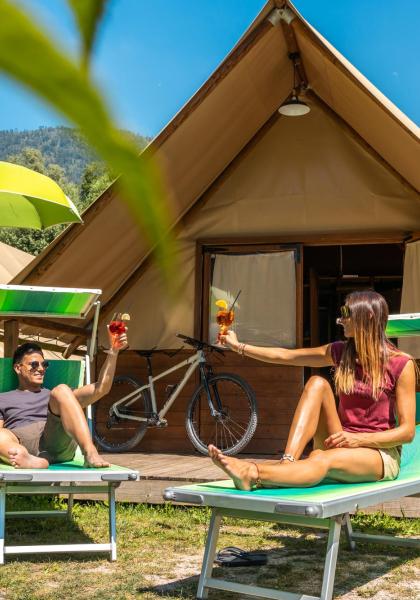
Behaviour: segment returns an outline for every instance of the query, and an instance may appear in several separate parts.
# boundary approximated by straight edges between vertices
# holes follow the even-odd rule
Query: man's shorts
[[[74,457],[77,448],[77,444],[73,438],[64,430],[60,417],[48,411],[47,421],[31,423],[25,426],[10,430],[18,439],[20,444],[24,446],[31,455],[47,459],[50,464],[71,461]]]
[[[401,446],[395,447],[378,449],[382,459],[383,463],[383,477],[381,481],[394,480],[398,475],[400,470],[401,456]]]

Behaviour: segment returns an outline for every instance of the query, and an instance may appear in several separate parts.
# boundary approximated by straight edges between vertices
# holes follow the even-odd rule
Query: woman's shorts
[[[18,438],[20,444],[24,446],[31,455],[41,457],[47,459],[51,464],[71,461],[74,457],[76,451],[77,445],[75,441],[64,429],[60,417],[48,411],[47,422],[37,422],[21,427],[9,430]]]
[[[401,446],[395,447],[378,449],[382,459],[383,463],[383,477],[380,481],[394,480],[398,475],[400,470],[401,456]]]

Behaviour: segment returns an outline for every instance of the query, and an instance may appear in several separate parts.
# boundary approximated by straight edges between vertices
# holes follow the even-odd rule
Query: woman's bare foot
[[[13,467],[20,469],[29,468],[27,469],[42,468],[40,469],[48,468],[49,464],[47,460],[42,458],[36,457],[30,454],[25,447],[21,446],[17,446],[15,447],[11,447],[8,451],[8,455],[10,463]]]
[[[110,463],[106,461],[100,456],[95,447],[92,448],[85,452],[84,453],[84,467],[99,468],[110,467]]]
[[[251,490],[253,483],[258,480],[258,472],[256,464],[224,455],[218,448],[213,445],[208,446],[209,455],[212,459],[215,465],[222,469],[233,481],[236,488],[240,490],[248,491]]]

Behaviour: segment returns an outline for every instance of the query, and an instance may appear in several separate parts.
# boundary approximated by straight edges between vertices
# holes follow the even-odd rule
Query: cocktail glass
[[[228,303],[224,300],[219,300],[215,302],[219,309],[216,315],[216,320],[219,327],[219,332],[217,338],[216,344],[222,346],[221,335],[225,335],[234,321],[234,311],[228,309]]]
[[[125,333],[127,329],[126,325],[126,321],[130,320],[130,316],[126,313],[114,313],[113,317],[109,325],[109,330],[113,337],[117,337]]]

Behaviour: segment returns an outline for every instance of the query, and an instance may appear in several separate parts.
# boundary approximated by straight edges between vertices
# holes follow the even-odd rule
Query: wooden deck
[[[141,477],[140,481],[134,482],[124,482],[117,490],[116,496],[118,501],[129,502],[164,503],[162,495],[165,488],[175,485],[186,485],[192,483],[198,483],[223,479],[223,473],[212,462],[209,458],[197,454],[128,453],[124,454],[101,454],[112,463],[138,470]],[[368,512],[380,510],[395,516],[420,517],[420,497],[413,497],[391,502],[384,503],[371,508]],[[267,458],[274,458],[270,456],[243,455],[243,458],[248,458],[258,462]],[[88,498],[95,499],[93,495]]]
[[[193,484],[223,479],[223,473],[212,462],[210,458],[196,454],[141,453],[109,454],[102,453],[101,455],[112,463],[138,470],[141,477],[140,481],[122,483],[116,494],[117,500],[133,502],[163,503],[163,492],[168,486]],[[256,457],[251,460],[259,461],[265,458],[260,455]]]

